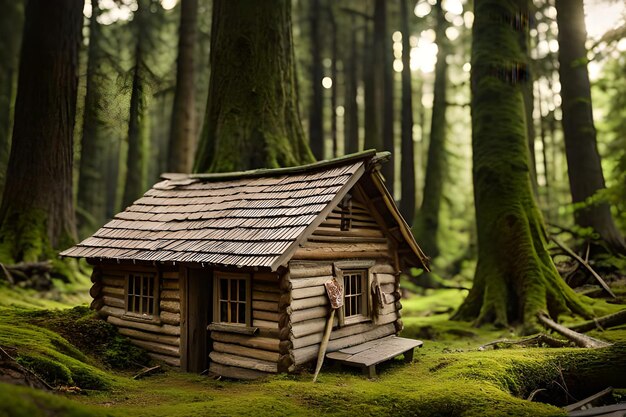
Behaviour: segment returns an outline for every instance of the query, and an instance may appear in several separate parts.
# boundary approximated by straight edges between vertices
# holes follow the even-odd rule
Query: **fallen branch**
[[[11,364],[19,370],[23,374],[32,377],[40,383],[45,387],[50,390],[54,390],[54,388],[43,379],[36,374],[34,372],[18,363],[16,359],[11,356],[4,348],[0,346],[0,362],[3,360],[9,360]],[[25,375],[24,378],[27,382],[28,380]]]
[[[618,326],[626,323],[626,309],[618,312],[597,318],[575,325],[569,326],[569,329],[574,331],[581,332],[585,332],[596,329],[604,330],[605,329]]]
[[[546,327],[560,334],[580,347],[587,348],[599,348],[611,346],[610,343],[593,338],[577,332],[557,323],[548,317],[546,314],[538,313],[537,316],[540,322]]]
[[[564,407],[564,410],[569,412],[580,409],[584,406],[605,396],[613,392],[613,387],[609,387],[605,389],[582,400]]]
[[[141,371],[135,375],[134,374],[133,379],[137,380],[155,373],[160,370],[161,370],[161,366],[157,364],[157,366],[146,368]]]
[[[534,336],[527,338],[519,340],[515,340],[503,339],[496,340],[483,345],[477,349],[482,350],[490,346],[495,346],[500,344],[529,346],[530,345],[539,345],[543,343],[551,347],[556,347],[556,348],[569,346],[570,342],[554,338],[550,336],[543,333],[541,333]]]
[[[550,238],[562,249],[575,259],[589,271],[596,279],[612,298],[617,298],[616,296],[609,287],[600,275],[583,259],[571,249],[554,237]]]

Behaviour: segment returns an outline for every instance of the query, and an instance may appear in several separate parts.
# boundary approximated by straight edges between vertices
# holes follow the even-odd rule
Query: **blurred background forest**
[[[388,185],[418,240],[442,276],[471,280],[476,261],[476,236],[473,197],[470,98],[470,53],[473,16],[471,0],[367,1],[294,0],[291,10],[299,108],[304,131],[316,159],[322,160],[369,148],[392,151],[393,157],[385,172]],[[196,148],[203,134],[210,74],[212,1],[151,0],[93,0],[85,3],[74,139],[74,188],[78,238],[85,238],[139,196],[166,171],[191,171]],[[556,8],[553,0],[531,1],[529,38],[524,42],[530,59],[524,93],[532,180],[536,199],[551,233],[568,232],[579,239],[592,236],[590,230],[575,225],[573,211],[584,204],[609,203],[620,234],[626,232],[626,53],[626,7],[620,0],[585,0],[588,60],[598,150],[607,187],[583,202],[572,204],[562,120],[563,102],[558,62],[559,46]],[[0,23],[0,189],[9,158],[24,13],[24,1],[4,1]],[[188,142],[182,150],[171,147],[176,135],[186,135]]]

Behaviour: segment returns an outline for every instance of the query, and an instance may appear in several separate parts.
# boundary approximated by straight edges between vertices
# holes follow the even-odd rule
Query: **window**
[[[216,273],[215,286],[216,304],[214,321],[217,322],[244,325],[249,325],[250,321],[250,276],[246,274]]]
[[[344,299],[343,315],[345,320],[356,317],[368,316],[368,301],[367,297],[368,293],[367,288],[367,277],[368,275],[366,270],[344,270],[343,272]]]
[[[145,318],[151,318],[156,315],[157,303],[157,286],[155,274],[128,274],[126,305],[126,312],[139,315]]]

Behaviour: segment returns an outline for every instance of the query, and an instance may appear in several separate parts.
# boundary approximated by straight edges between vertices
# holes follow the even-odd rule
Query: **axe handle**
[[[329,341],[330,336],[332,329],[335,312],[335,309],[331,309],[330,315],[326,324],[325,330],[318,354],[317,363],[313,379],[313,382],[315,382],[322,366]]]

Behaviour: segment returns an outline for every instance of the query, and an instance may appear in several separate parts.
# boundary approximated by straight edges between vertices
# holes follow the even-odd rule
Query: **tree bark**
[[[323,118],[324,114],[322,80],[323,76],[321,50],[320,19],[321,10],[320,0],[310,0],[309,18],[311,42],[311,75],[312,87],[311,102],[309,112],[309,144],[314,157],[318,160],[324,159],[324,139]],[[337,82],[334,78],[333,84]]]
[[[1,5],[0,24],[0,195],[3,189],[7,164],[9,159],[12,125],[12,115],[15,98],[15,89],[17,81],[19,54],[24,16],[23,1],[7,1]]]
[[[176,82],[169,140],[168,164],[167,169],[172,172],[191,172],[192,166],[193,148],[196,141],[196,112],[195,91],[196,87],[195,68],[195,53],[197,25],[198,0],[181,0],[181,17],[179,29],[179,35]]]
[[[520,49],[517,30],[528,31],[525,0],[477,0],[475,4],[471,63],[473,176],[478,238],[478,260],[473,287],[453,319],[476,320],[476,324],[491,322],[501,325],[522,324],[526,333],[535,330],[538,325],[536,313],[546,311],[556,318],[560,313],[572,312],[589,318],[591,311],[560,277],[546,248],[546,235],[541,214],[537,207],[531,188],[528,161],[528,151],[522,91],[527,58]],[[514,22],[523,22],[518,27]]]
[[[575,213],[576,224],[583,228],[592,228],[610,247],[613,251],[626,254],[626,245],[624,238],[615,226],[608,203],[590,203],[589,199],[605,187],[600,156],[597,149],[596,134],[592,111],[592,103],[585,46],[586,32],[584,19],[583,0],[564,1],[556,0],[559,48],[559,75],[561,84],[562,108],[562,122],[568,168],[568,175],[573,203],[581,206]]]
[[[379,84],[380,77],[374,64],[375,60],[375,55],[374,51],[375,47],[374,34],[369,28],[366,22],[364,30],[363,67],[364,103],[364,149],[373,149],[382,150],[384,146],[382,136],[380,129],[382,125],[380,114],[380,99],[378,98],[380,91]]]
[[[328,3],[327,8],[329,21],[331,28],[331,61],[330,76],[332,80],[331,93],[331,104],[330,109],[331,127],[332,157],[338,157],[338,142],[337,119],[337,102],[339,85],[337,64],[338,58],[338,42],[337,23],[334,16],[332,5]]]
[[[211,73],[207,114],[205,119],[206,127],[198,150],[194,169],[198,172],[220,172],[265,167],[270,168],[312,162],[314,158],[304,138],[297,103],[295,74],[291,28],[291,8],[289,2],[277,0],[258,1],[246,0],[216,0],[214,4],[211,43]]]
[[[416,203],[415,192],[415,164],[413,134],[413,128],[414,122],[413,118],[412,85],[412,79],[410,63],[410,53],[411,49],[409,40],[411,32],[409,26],[410,11],[406,0],[401,0],[400,4],[401,8],[402,40],[403,45],[402,54],[403,69],[402,74],[402,97],[401,120],[401,193],[400,210],[404,218],[410,225],[413,221],[415,214]]]
[[[436,39],[438,46],[437,61],[435,67],[435,73],[434,94],[427,162],[424,183],[423,200],[416,219],[415,230],[416,236],[422,248],[429,257],[434,258],[439,255],[438,237],[440,207],[443,194],[443,181],[445,176],[446,158],[445,144],[446,140],[446,116],[447,104],[446,100],[447,80],[447,65],[446,60],[448,53],[447,39],[445,33],[447,25],[441,5],[441,1],[437,1],[435,8],[437,25],[436,32]]]
[[[393,52],[390,46],[391,39],[387,23],[387,5],[385,0],[375,0],[374,21],[374,66],[375,79],[378,85],[377,94],[378,110],[382,116],[380,125],[383,149],[388,151],[394,154],[394,106],[393,91],[394,87],[392,67],[393,63]],[[395,172],[394,165],[395,165],[393,157],[387,164],[384,164],[381,170],[386,182],[386,186],[389,190],[392,196],[394,195],[394,178]]]
[[[137,35],[135,50],[135,64],[133,70],[133,76],[129,114],[127,163],[126,179],[122,201],[124,207],[129,206],[146,191],[148,171],[148,149],[150,124],[148,103],[150,94],[147,80],[148,72],[145,60],[148,46],[148,24],[147,20],[150,6],[148,0],[140,0],[133,21]]]
[[[77,206],[77,220],[79,236],[84,237],[88,236],[104,223],[106,216],[106,160],[105,155],[109,146],[108,133],[103,131],[102,112],[106,111],[102,90],[103,74],[99,71],[103,63],[104,53],[102,49],[101,28],[97,20],[100,13],[98,0],[93,0],[92,5],[92,14],[89,25],[89,39],[87,73],[85,102],[83,113],[83,123],[79,172]]]
[[[81,39],[83,0],[62,0],[51,2],[44,0],[29,0],[26,8],[24,34],[19,69],[19,76],[12,143],[2,204],[0,208],[0,261],[4,263],[30,262],[53,257],[54,249],[66,247],[75,241],[76,233],[72,189],[73,131],[77,97],[78,65],[78,55]]]
[[[345,86],[345,97],[344,142],[345,154],[351,154],[359,151],[359,123],[357,97],[357,87],[358,83],[357,66],[358,53],[357,50],[357,41],[355,19],[352,15],[350,22],[350,54],[344,65],[345,70],[344,74]]]

